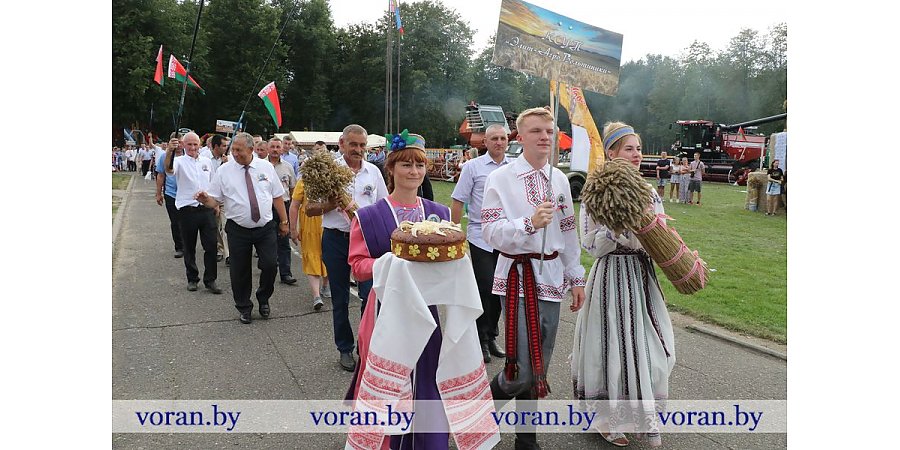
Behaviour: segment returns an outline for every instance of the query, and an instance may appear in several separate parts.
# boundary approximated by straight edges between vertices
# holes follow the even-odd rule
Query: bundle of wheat
[[[347,187],[354,180],[354,175],[350,168],[338,164],[329,152],[317,152],[306,160],[300,169],[306,196],[312,201],[317,202],[336,201],[341,208],[351,215],[355,212],[355,207],[350,196],[347,192]]]
[[[618,234],[625,230],[633,231],[647,253],[660,267],[679,292],[686,294],[691,294],[705,287],[709,271],[704,261],[698,257],[697,251],[690,251],[675,230],[667,226],[664,220],[667,216],[655,214],[651,206],[653,192],[653,188],[643,180],[638,169],[626,160],[617,158],[610,161],[590,174],[582,192],[581,205],[595,222],[608,228]]]
[[[668,217],[663,214],[657,214],[648,209],[641,215],[641,227],[635,230],[635,234],[645,250],[663,271],[666,276],[681,294],[692,294],[705,287],[709,274],[709,270],[706,263],[698,255],[697,251],[691,251],[685,244],[674,228],[667,226],[664,219]]]
[[[640,173],[636,167],[624,159],[616,158],[599,167],[589,175],[581,194],[581,204],[595,222],[604,226],[618,234],[627,229],[633,230],[639,228],[641,215],[651,201],[653,188],[642,179]]]

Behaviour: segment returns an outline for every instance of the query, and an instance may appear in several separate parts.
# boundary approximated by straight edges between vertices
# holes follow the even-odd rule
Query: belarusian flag
[[[279,98],[274,81],[264,87],[258,94],[258,95],[263,101],[275,122],[277,127],[281,127],[282,121]]]
[[[157,63],[154,77],[154,81],[161,86],[162,86],[164,82],[163,71],[163,46],[161,45],[156,59],[156,63]]]
[[[188,79],[188,84],[200,89],[201,93],[205,94],[205,92],[193,78],[192,76],[187,76],[187,71],[177,59],[174,55],[170,55],[168,70],[168,77],[183,83],[185,80],[186,75]]]

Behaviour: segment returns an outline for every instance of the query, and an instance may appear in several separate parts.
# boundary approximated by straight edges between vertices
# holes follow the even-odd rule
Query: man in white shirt
[[[325,203],[312,203],[307,211],[311,215],[323,214],[322,258],[328,274],[333,306],[333,322],[335,343],[340,354],[340,366],[347,371],[354,371],[356,362],[352,354],[355,342],[348,314],[350,269],[348,262],[350,231],[350,222],[347,214],[341,210],[349,205],[338,205],[337,200],[333,199]],[[354,124],[346,126],[338,142],[342,155],[337,162],[350,168],[355,174],[354,181],[346,188],[359,208],[373,204],[388,195],[384,179],[378,168],[364,159],[368,133],[362,126]],[[365,308],[367,298],[372,285],[372,280],[358,283],[358,293],[362,302],[361,311]]]
[[[213,167],[213,173],[223,164],[229,160],[226,154],[227,148],[227,142],[225,138],[217,133],[207,139],[208,146],[205,152],[201,149],[200,155],[210,159]],[[227,260],[226,265],[230,262],[227,241],[227,236],[224,230],[225,221],[221,212],[221,204],[220,207],[220,214],[217,215],[217,261],[222,261],[223,258]]]
[[[554,124],[552,115],[545,108],[531,108],[521,113],[517,119],[518,139],[524,147],[522,156],[508,164],[495,170],[487,177],[481,214],[483,237],[486,243],[500,252],[493,280],[493,293],[504,296],[502,303],[507,327],[506,340],[506,367],[490,382],[494,400],[535,400],[545,397],[549,391],[546,374],[555,344],[560,304],[571,287],[572,293],[571,311],[579,310],[585,298],[584,269],[580,262],[580,248],[569,183],[564,173],[548,164],[552,148]],[[538,448],[535,430],[530,427],[517,427],[516,448]],[[544,232],[546,236],[543,267],[539,268]],[[518,404],[517,409],[522,410],[526,405]]]
[[[126,150],[124,155],[127,163],[127,171],[133,172],[137,170],[135,161],[136,153],[134,149],[132,144],[126,144]]]
[[[149,170],[150,172],[150,166],[153,156],[151,150],[142,145],[137,157],[140,162],[141,166],[141,175],[145,177]]]
[[[290,206],[291,198],[296,181],[296,176],[292,165],[282,159],[282,155],[286,153],[281,140],[276,137],[272,137],[268,143],[268,160],[273,166],[285,192],[283,199],[285,210],[289,210]],[[290,236],[279,236],[276,241],[278,265],[281,283],[292,285],[296,283],[297,279],[293,277],[291,267],[291,255]]]
[[[486,243],[482,237],[481,213],[485,183],[488,175],[501,166],[508,164],[505,153],[508,145],[508,136],[505,128],[499,124],[492,124],[485,131],[486,154],[471,160],[462,167],[462,171],[452,194],[451,221],[460,224],[464,204],[468,204],[468,216],[467,237],[472,263],[484,313],[475,321],[485,363],[491,362],[491,355],[504,358],[505,354],[497,346],[495,340],[498,335],[498,325],[501,309],[499,297],[491,292],[494,273],[499,253]]]
[[[220,201],[224,204],[229,249],[231,255],[230,276],[235,305],[240,315],[239,320],[245,324],[252,323],[253,304],[250,299],[252,284],[252,255],[254,246],[259,255],[258,266],[260,270],[259,286],[256,295],[261,317],[267,319],[270,314],[269,300],[274,292],[274,282],[277,271],[276,252],[276,237],[288,235],[288,218],[283,202],[284,189],[278,178],[274,168],[267,160],[253,157],[253,137],[247,133],[239,132],[234,137],[231,160],[219,167],[207,191],[198,193],[196,198],[209,207],[216,207]]]
[[[182,235],[184,258],[189,292],[198,290],[199,272],[196,263],[196,247],[198,232],[204,253],[204,268],[203,281],[206,289],[215,294],[221,294],[221,289],[216,286],[217,273],[216,262],[216,214],[218,214],[218,205],[208,207],[200,203],[195,197],[198,192],[207,191],[213,174],[212,162],[207,158],[199,155],[200,139],[196,133],[190,132],[183,137],[184,155],[175,157],[175,152],[167,152],[165,164],[167,176],[174,176],[177,187],[175,205],[178,210],[179,225]]]

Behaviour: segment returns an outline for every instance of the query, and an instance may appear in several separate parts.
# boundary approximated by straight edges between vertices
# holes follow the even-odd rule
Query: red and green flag
[[[156,61],[156,67],[155,71],[154,80],[158,85],[162,86],[164,82],[163,71],[163,47],[161,44]]]
[[[174,55],[170,55],[168,70],[168,77],[173,78],[180,82],[184,83],[186,76],[188,80],[188,84],[201,90],[201,93],[205,94],[205,92],[193,78],[192,76],[188,76],[186,70]]]
[[[278,128],[282,125],[282,120],[279,97],[277,91],[274,81],[264,87],[258,94],[258,95],[263,101]]]

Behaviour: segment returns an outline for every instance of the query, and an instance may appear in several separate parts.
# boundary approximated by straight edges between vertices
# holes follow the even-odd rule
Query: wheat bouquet
[[[341,208],[351,216],[357,208],[351,197],[346,190],[348,185],[353,182],[354,175],[350,168],[337,163],[331,154],[326,151],[319,151],[306,160],[300,169],[306,196],[314,202],[325,202],[331,200],[335,200]]]
[[[668,227],[663,219],[669,218],[663,214],[656,214],[651,207],[653,188],[643,180],[638,169],[626,160],[617,158],[610,161],[590,174],[581,195],[582,205],[593,220],[618,234],[625,230],[631,230],[635,235],[649,255],[659,266],[678,291],[683,294],[691,294],[705,287],[709,272],[706,264],[698,255],[697,251],[690,251],[674,228]]]

